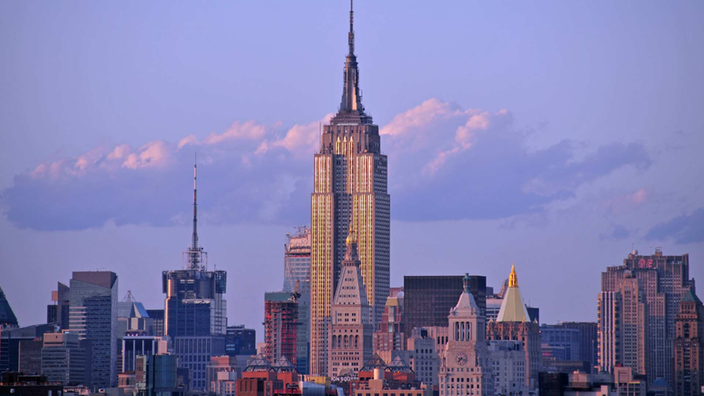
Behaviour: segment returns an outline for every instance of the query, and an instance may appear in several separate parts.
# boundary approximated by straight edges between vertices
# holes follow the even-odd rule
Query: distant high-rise
[[[350,13],[349,50],[344,67],[342,100],[337,114],[323,127],[320,149],[314,160],[314,191],[311,198],[311,232],[312,236],[311,271],[311,374],[324,374],[328,372],[327,352],[328,329],[331,308],[345,252],[345,239],[350,230],[354,230],[358,244],[361,269],[366,295],[370,305],[372,323],[380,322],[390,285],[390,197],[387,190],[387,157],[381,153],[381,140],[378,127],[365,111],[359,86],[359,71],[354,49],[353,13],[351,9]]]
[[[311,230],[306,227],[298,227],[297,232],[293,234],[287,234],[288,243],[285,244],[284,273],[284,277],[283,292],[297,292],[302,294],[310,292],[311,270]]]
[[[24,341],[32,341],[36,339],[40,339],[44,333],[55,331],[55,325],[51,324],[43,324],[41,325],[36,325],[19,328],[7,329],[0,331],[0,373],[7,371],[19,372],[20,343]]]
[[[108,387],[115,386],[117,382],[117,313],[118,291],[118,277],[114,272],[106,271],[84,272],[74,272],[70,281],[69,331],[78,334],[80,340],[89,340],[92,347],[92,370],[91,377],[92,385],[99,387]]]
[[[498,315],[496,321],[490,320],[487,326],[487,338],[491,340],[521,340],[524,344],[526,367],[525,386],[534,389],[538,384],[538,376],[541,366],[541,348],[540,329],[537,320],[531,320],[520,292],[515,267],[512,265],[508,287],[504,293],[502,305]]]
[[[224,296],[226,289],[226,271],[221,270],[215,271],[208,270],[208,254],[198,245],[197,222],[197,168],[194,164],[193,217],[193,223],[192,242],[187,251],[183,252],[183,264],[187,267],[180,270],[162,271],[162,291],[166,294],[165,307],[165,335],[170,337],[222,335],[226,333],[227,320],[226,315],[226,303]]]
[[[295,365],[297,358],[298,304],[297,300],[300,295],[296,293],[282,292],[269,292],[265,294],[265,318],[264,322],[265,332],[265,356],[269,362],[275,362],[282,356],[284,356]]]
[[[457,297],[463,293],[463,276],[404,276],[404,331],[410,335],[414,328],[426,327],[448,327],[447,313],[456,305]],[[481,312],[485,312],[486,306],[486,277],[477,275],[470,275],[470,281],[469,290]]]
[[[337,287],[331,311],[331,320],[329,344],[329,377],[356,377],[364,365],[372,356],[372,327],[368,302],[364,288],[357,249],[357,244],[351,233],[346,240],[347,250],[343,264],[340,281]]]
[[[57,290],[51,292],[52,304],[47,306],[47,323],[57,324],[61,329],[65,330],[69,328],[69,322],[70,288],[66,285],[60,282],[58,282]]]
[[[6,329],[17,328],[18,326],[18,322],[16,317],[6,298],[5,294],[0,287],[0,330]]]
[[[287,233],[288,242],[285,246],[284,269],[284,279],[283,292],[298,293],[298,315],[296,351],[296,369],[301,374],[309,373],[310,339],[310,312],[311,268],[311,229],[306,227],[298,227],[297,232],[292,235]]]
[[[676,335],[674,347],[675,377],[674,385],[675,395],[680,396],[690,396],[701,395],[701,390],[704,383],[704,306],[691,288],[680,303],[680,311],[676,318]]]
[[[694,281],[689,279],[689,258],[687,254],[679,256],[664,256],[660,250],[656,249],[655,254],[646,256],[634,251],[623,261],[623,265],[608,267],[606,272],[602,272],[602,290],[599,296],[599,343],[600,361],[599,365],[602,370],[612,372],[614,366],[619,364],[632,368],[635,374],[646,374],[649,388],[659,378],[663,379],[659,383],[666,383],[672,386],[674,379],[674,362],[675,319],[679,311],[680,302],[690,288],[694,287]]]
[[[248,329],[243,325],[227,326],[226,343],[226,352],[228,356],[252,356],[257,354],[256,345],[256,331],[253,329]]]
[[[598,343],[597,341],[598,327],[596,322],[562,322],[553,326],[568,329],[575,329],[579,331],[580,337],[580,348],[581,360],[587,362],[588,366],[593,369],[598,363]]]

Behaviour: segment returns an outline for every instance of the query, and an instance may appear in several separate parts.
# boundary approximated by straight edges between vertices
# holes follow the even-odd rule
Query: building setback
[[[320,148],[314,159],[314,190],[311,197],[311,235],[312,241],[311,266],[311,373],[325,375],[328,371],[328,350],[330,312],[345,251],[345,239],[350,230],[354,230],[358,246],[361,273],[363,278],[366,296],[370,305],[372,325],[380,321],[389,292],[390,272],[390,197],[387,190],[387,157],[381,153],[381,140],[378,127],[365,111],[359,86],[359,71],[354,49],[353,13],[351,9],[350,13],[349,50],[345,64],[343,76],[344,80],[342,98],[338,113],[323,128]]]
[[[689,279],[689,258],[687,254],[679,256],[666,256],[657,248],[653,255],[641,255],[635,250],[623,260],[623,265],[610,267],[602,275],[602,290],[599,296],[599,331],[600,369],[611,372],[614,366],[619,364],[633,368],[635,374],[646,374],[649,388],[660,377],[671,387],[674,380],[674,359],[675,319],[679,311],[680,302],[690,288],[694,287],[694,281]]]

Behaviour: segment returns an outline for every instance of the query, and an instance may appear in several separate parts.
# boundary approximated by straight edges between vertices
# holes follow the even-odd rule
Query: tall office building
[[[88,385],[91,381],[91,376],[92,358],[90,348],[90,341],[80,341],[78,334],[67,332],[62,333],[45,333],[43,341],[43,347],[41,351],[41,370],[50,382],[59,382],[65,385]]]
[[[297,355],[298,307],[298,293],[280,292],[267,292],[265,295],[265,318],[264,322],[265,332],[265,356],[269,362],[276,362],[281,356],[285,356],[288,360],[296,364]]]
[[[198,245],[197,222],[197,166],[194,164],[193,217],[192,241],[187,251],[182,254],[182,270],[162,271],[162,291],[166,294],[165,305],[165,335],[173,338],[181,336],[194,336],[225,335],[227,326],[225,293],[226,289],[226,271],[221,270],[213,271],[208,270],[208,256],[204,249]]]
[[[18,322],[16,317],[12,309],[9,304],[4,292],[0,286],[0,330],[18,328]]]
[[[457,296],[463,293],[463,276],[404,276],[404,329],[409,335],[414,328],[443,327],[448,327],[447,313],[453,308],[457,301]],[[471,275],[469,290],[481,312],[486,312],[486,277],[477,275]]]
[[[117,382],[117,314],[118,290],[118,277],[114,272],[106,271],[73,272],[70,285],[69,326],[71,332],[78,334],[80,340],[87,340],[91,342],[92,348],[92,368],[91,379],[92,385],[103,388],[115,386]]]
[[[691,288],[680,303],[680,311],[676,318],[676,335],[674,347],[675,377],[674,385],[675,395],[690,396],[701,395],[701,390],[704,383],[704,306]]]
[[[525,386],[534,389],[538,386],[538,376],[541,366],[541,348],[540,329],[537,320],[531,320],[520,293],[515,266],[512,266],[508,287],[503,297],[503,302],[496,321],[490,320],[487,326],[487,337],[491,340],[521,340],[524,344],[526,371]]]
[[[298,293],[298,315],[296,351],[296,369],[301,374],[307,374],[309,369],[310,339],[310,318],[311,262],[311,229],[306,227],[298,227],[297,232],[293,234],[287,234],[288,242],[285,246],[284,271],[284,279],[283,292]]]
[[[560,353],[559,360],[574,361],[578,361],[582,360],[580,331],[576,329],[564,328],[559,325],[540,325],[541,341],[542,345],[560,349]]]
[[[369,306],[364,288],[357,249],[357,244],[351,233],[346,240],[347,250],[343,264],[341,279],[336,290],[331,312],[329,369],[328,376],[333,378],[338,377],[356,377],[366,361],[372,357],[372,327]]]
[[[660,377],[671,387],[674,380],[674,359],[675,319],[679,311],[680,302],[690,288],[694,287],[694,281],[689,279],[689,258],[687,254],[679,256],[666,256],[658,248],[653,255],[641,255],[635,250],[624,259],[623,265],[610,267],[602,275],[602,288],[599,298],[599,327],[600,369],[611,372],[616,364],[631,367],[636,374],[646,374],[649,388]]]
[[[450,333],[439,375],[439,384],[440,396],[463,395],[472,395],[485,396],[494,394],[494,382],[492,362],[487,347],[486,336],[485,313],[479,308],[470,291],[470,277],[467,273],[463,280],[463,291],[457,303],[449,313],[448,318]]]
[[[207,389],[205,370],[206,363],[214,356],[224,355],[226,347],[227,319],[225,298],[227,275],[223,270],[212,271],[208,269],[208,255],[198,243],[197,222],[197,165],[194,165],[193,206],[193,224],[191,245],[182,255],[182,270],[162,271],[162,291],[166,294],[165,305],[164,333],[173,341],[174,352],[178,357],[178,367],[189,369],[191,390],[203,391]]]
[[[345,238],[352,229],[358,243],[361,269],[366,295],[370,305],[372,324],[380,322],[390,285],[390,197],[387,191],[387,157],[381,153],[381,141],[378,127],[365,111],[359,86],[359,71],[354,49],[353,10],[350,14],[349,49],[346,59],[343,76],[344,83],[341,104],[338,112],[323,129],[320,149],[314,160],[314,191],[311,198],[311,237],[312,241],[311,268],[311,374],[324,374],[328,373],[327,350],[328,330],[331,308],[345,252]]]

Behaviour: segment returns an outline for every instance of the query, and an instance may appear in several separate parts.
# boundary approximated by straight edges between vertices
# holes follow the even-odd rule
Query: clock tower
[[[486,328],[484,312],[481,312],[469,289],[471,278],[467,274],[464,279],[464,289],[456,306],[451,309],[449,317],[448,341],[446,347],[439,374],[440,388],[440,396],[484,396],[493,394],[494,381],[492,373],[491,363],[485,335]]]

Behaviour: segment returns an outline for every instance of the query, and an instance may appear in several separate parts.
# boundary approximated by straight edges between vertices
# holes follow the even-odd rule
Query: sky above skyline
[[[487,276],[488,284],[498,288],[515,262],[525,302],[541,308],[541,321],[596,320],[596,298],[605,266],[619,265],[633,247],[646,254],[661,246],[665,254],[690,254],[690,276],[701,280],[704,251],[704,160],[700,154],[704,144],[704,5],[700,2],[626,2],[491,4],[451,1],[433,4],[417,1],[358,1],[355,5],[355,35],[364,105],[381,129],[383,153],[388,154],[392,219],[391,284],[400,287],[404,275],[472,273]],[[6,55],[0,65],[0,148],[1,250],[0,283],[22,325],[41,323],[57,281],[67,283],[73,270],[109,269],[118,273],[121,298],[129,290],[149,308],[163,307],[160,271],[181,268],[180,256],[190,240],[191,171],[195,152],[199,163],[199,236],[213,263],[228,271],[228,311],[230,324],[244,323],[261,331],[264,292],[282,288],[284,235],[298,225],[309,224],[313,158],[318,144],[319,122],[326,122],[339,106],[344,56],[347,50],[348,2],[340,1],[241,3],[218,1],[201,4],[154,2],[89,3],[0,1],[0,46]]]

